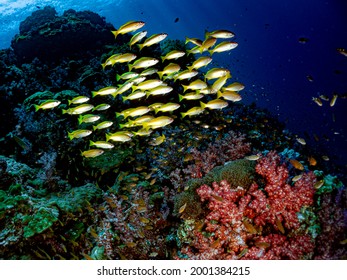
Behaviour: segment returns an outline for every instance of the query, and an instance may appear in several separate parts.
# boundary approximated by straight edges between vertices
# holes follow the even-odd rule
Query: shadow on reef
[[[69,10],[59,17],[51,6],[34,13],[20,24],[20,33],[12,40],[12,49],[0,51],[0,68],[1,72],[0,101],[4,104],[0,121],[1,134],[0,169],[0,259],[342,259],[346,259],[346,189],[337,174],[329,174],[333,168],[317,158],[321,156],[302,144],[271,114],[252,105],[247,106],[239,102],[230,102],[228,107],[217,110],[205,110],[198,116],[180,118],[180,114],[188,110],[187,100],[179,100],[181,106],[175,113],[159,114],[172,118],[172,123],[153,132],[150,137],[135,136],[128,142],[114,144],[114,148],[96,157],[82,157],[81,152],[89,149],[90,142],[82,138],[69,140],[68,134],[77,129],[90,129],[91,125],[80,121],[75,115],[66,114],[74,97],[85,96],[93,101],[110,105],[111,109],[99,112],[100,122],[112,120],[113,127],[131,125],[132,121],[124,122],[124,118],[115,116],[115,112],[122,112],[132,106],[147,106],[162,102],[178,102],[170,96],[153,96],[137,100],[125,100],[118,96],[91,96],[92,91],[115,85],[117,76],[128,72],[128,65],[116,64],[103,70],[101,66],[112,54],[130,52],[140,56],[158,58],[158,68],[162,69],[170,63],[159,58],[174,50],[191,51],[182,41],[169,39],[140,50],[135,46],[129,48],[130,34],[120,33],[115,40],[111,32],[115,28],[95,13]],[[35,106],[47,100],[60,100],[59,108],[35,111]],[[193,54],[176,60],[182,68],[193,64],[197,60]],[[182,93],[182,83],[167,79],[174,93]],[[93,129],[92,141],[105,136],[105,130]],[[192,100],[192,106],[198,106],[200,101]],[[199,70],[198,79],[204,79],[203,73]],[[147,76],[156,77],[154,71]],[[215,97],[206,97],[209,102]]]

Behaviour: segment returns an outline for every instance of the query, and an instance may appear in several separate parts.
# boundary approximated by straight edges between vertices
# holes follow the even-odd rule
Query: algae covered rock
[[[59,17],[53,7],[46,7],[43,9],[35,12],[20,24],[20,34],[14,37],[11,44],[15,54],[20,62],[30,62],[36,57],[41,60],[58,61],[63,57],[70,55],[75,55],[87,50],[96,50],[103,46],[114,42],[114,37],[110,31],[114,27],[104,21],[106,20],[97,14],[89,11],[79,12],[73,10],[69,10]]]

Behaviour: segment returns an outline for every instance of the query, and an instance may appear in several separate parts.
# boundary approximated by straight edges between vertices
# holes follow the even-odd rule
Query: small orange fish
[[[300,170],[304,170],[304,168],[303,164],[301,164],[298,160],[292,159],[289,160],[291,164],[292,164],[294,168]]]
[[[148,219],[144,217],[141,217],[139,218],[140,222],[141,222],[145,224],[149,223],[150,222],[149,219]]]
[[[221,244],[219,237],[218,239],[211,244],[211,247],[214,248],[219,248]]]
[[[255,244],[258,248],[262,248],[266,249],[266,248],[270,247],[270,244],[266,242],[255,242]]]
[[[180,214],[184,212],[186,208],[187,204],[188,203],[186,203],[182,205],[179,209],[178,213]]]
[[[134,242],[126,242],[125,245],[130,248],[132,248],[136,246],[137,244]]]
[[[243,224],[248,232],[252,234],[256,234],[258,233],[254,226],[249,222],[247,220],[243,220]]]
[[[308,159],[309,165],[312,166],[316,166],[317,164],[317,162],[315,158],[311,156],[309,156]]]
[[[283,234],[285,233],[285,230],[282,223],[279,219],[276,219],[276,225],[279,231]]]

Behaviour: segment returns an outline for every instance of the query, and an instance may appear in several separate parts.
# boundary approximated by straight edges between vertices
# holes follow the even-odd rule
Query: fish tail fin
[[[40,109],[42,108],[38,105],[34,104],[35,109],[35,113],[36,112]]]
[[[93,127],[94,132],[97,128],[97,126],[93,126]]]
[[[83,122],[83,118],[81,114],[78,118],[78,123],[79,125]]]
[[[205,40],[206,38],[207,40],[208,36],[209,38],[211,33],[206,30],[205,33]]]
[[[185,44],[188,44],[190,42],[190,38],[186,37],[185,40]]]
[[[195,68],[192,66],[187,66],[187,68],[190,72],[191,71]]]
[[[200,102],[201,109],[202,107],[203,109],[206,108],[207,105],[201,101]]]
[[[144,46],[144,44],[137,44],[139,48],[140,52]]]
[[[68,110],[62,109],[62,114],[67,114],[68,112]]]
[[[89,146],[93,146],[95,144],[91,139],[89,142]]]
[[[116,77],[117,83],[121,78],[122,77],[118,74],[116,74]]]
[[[118,31],[111,31],[112,33],[115,37],[115,40],[118,35],[119,34]]]
[[[92,91],[92,97],[94,97],[99,93],[97,91]]]
[[[132,70],[133,66],[133,64],[128,64],[129,72]]]
[[[214,50],[212,49],[213,50],[208,50],[208,51],[211,57],[214,53]]]
[[[107,132],[105,135],[106,135],[106,141],[107,143],[110,139],[110,136]]]
[[[163,72],[164,71],[158,71],[157,73],[160,79],[162,79],[163,75],[164,75]]]
[[[74,136],[73,138],[73,133],[68,132],[68,138],[71,140],[73,140]]]
[[[218,91],[217,94],[217,98],[219,98],[223,96],[222,92],[220,91]]]
[[[183,118],[188,114],[185,113],[181,113],[182,118]]]
[[[180,94],[178,94],[179,99],[180,103],[184,98],[184,96]]]
[[[188,86],[186,85],[182,85],[183,89],[183,93],[184,92],[188,89]]]

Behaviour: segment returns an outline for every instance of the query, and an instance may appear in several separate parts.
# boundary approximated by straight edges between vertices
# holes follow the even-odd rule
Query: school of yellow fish
[[[238,82],[230,83],[231,75],[230,70],[223,68],[213,68],[204,73],[200,70],[212,63],[212,55],[216,53],[227,52],[237,47],[237,43],[227,40],[235,36],[233,32],[226,30],[217,30],[210,32],[206,32],[204,41],[197,38],[186,38],[186,43],[195,46],[186,51],[174,50],[159,58],[151,57],[139,57],[130,51],[137,45],[140,51],[144,48],[160,43],[167,37],[166,33],[155,34],[145,39],[148,31],[140,31],[133,35],[129,43],[129,52],[113,54],[104,61],[101,65],[103,69],[119,64],[126,63],[130,71],[117,75],[118,86],[110,86],[91,92],[92,98],[99,96],[112,96],[116,98],[119,94],[123,102],[138,101],[142,99],[150,100],[153,96],[168,96],[167,100],[176,100],[175,102],[161,103],[154,103],[148,106],[133,107],[116,113],[116,117],[121,120],[117,131],[106,133],[105,138],[98,141],[89,141],[91,148],[81,153],[85,157],[96,157],[103,154],[105,150],[114,148],[114,143],[131,141],[133,136],[149,136],[156,129],[165,127],[174,121],[174,111],[181,107],[183,101],[186,108],[192,100],[199,100],[200,106],[194,106],[180,113],[181,118],[196,116],[207,110],[223,109],[229,105],[228,101],[235,102],[239,101],[243,98],[238,92],[244,89],[244,85]],[[101,117],[98,113],[111,108],[109,104],[103,103],[95,106],[87,102],[91,99],[86,96],[79,96],[67,102],[72,106],[63,112],[63,114],[77,115],[79,125],[83,123],[92,125],[92,129],[78,129],[68,133],[69,139],[82,138],[90,135],[97,130],[110,129],[116,125],[113,121],[105,121],[98,123]],[[136,31],[146,24],[141,21],[129,21],[117,30],[112,32],[116,39],[119,34],[125,34]],[[184,67],[175,62],[181,57],[191,55],[199,56],[191,65]],[[40,109],[50,109],[58,106],[61,102],[57,100],[48,100],[43,103],[35,106],[36,111]],[[159,145],[166,139],[163,133],[161,136],[151,137],[149,144],[154,146]],[[160,58],[164,66],[162,70],[154,67],[160,62]],[[213,97],[207,102],[203,102],[203,98],[208,95]],[[178,86],[182,89],[178,93],[172,85]],[[203,79],[198,79],[199,75],[203,75]]]

